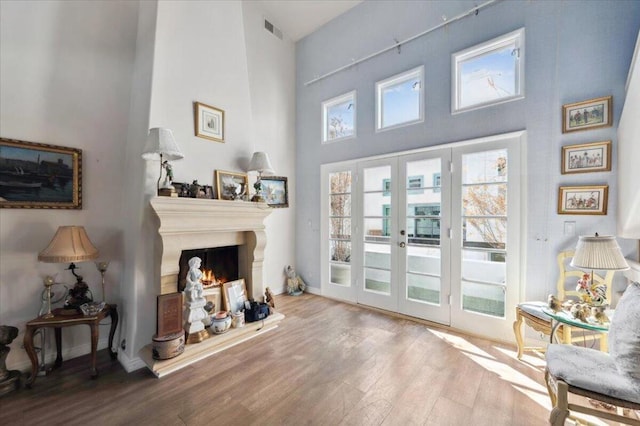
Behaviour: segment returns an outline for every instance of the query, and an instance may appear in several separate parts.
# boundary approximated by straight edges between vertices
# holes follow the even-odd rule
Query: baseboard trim
[[[119,351],[118,356],[118,360],[128,374],[132,372],[140,369],[146,367],[145,362],[140,357],[136,356],[132,358],[126,355],[125,351]]]
[[[306,286],[305,291],[305,292],[316,295],[321,296],[322,296],[322,292],[320,288],[313,287],[309,286]]]

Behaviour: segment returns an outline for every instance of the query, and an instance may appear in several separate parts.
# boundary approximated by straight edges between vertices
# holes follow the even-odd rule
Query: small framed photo
[[[608,127],[612,126],[612,96],[608,96],[575,103],[563,105],[562,109],[563,117],[562,121],[563,123],[562,132],[566,133],[575,131],[586,130],[603,127]]]
[[[585,215],[607,215],[608,191],[608,185],[601,186],[588,186],[566,187],[560,187],[558,197],[558,214]]]
[[[195,135],[199,137],[219,142],[224,142],[224,111],[220,109],[198,102],[194,102]]]
[[[262,195],[269,206],[277,208],[285,207],[289,207],[288,200],[288,186],[287,177],[270,176],[266,177],[262,177],[261,181],[262,185]]]
[[[74,148],[2,138],[0,138],[0,208],[57,209],[82,209],[82,150]]]
[[[214,287],[204,289],[202,294],[208,304],[210,302],[214,305],[213,312],[216,312],[224,309],[222,302],[222,294],[221,287],[220,286]]]
[[[248,177],[246,173],[230,172],[229,171],[215,170],[216,194],[216,198],[223,200],[236,200],[241,199],[248,190]]]
[[[606,171],[611,171],[611,141],[603,141],[593,143],[573,145],[562,147],[562,174],[595,172]]]
[[[240,279],[227,282],[222,284],[225,310],[233,313],[244,310],[244,302],[248,300],[248,297],[244,279]]]

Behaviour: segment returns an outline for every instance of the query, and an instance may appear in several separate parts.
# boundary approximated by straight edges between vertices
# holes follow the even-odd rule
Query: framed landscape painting
[[[288,200],[288,192],[287,177],[267,176],[269,177],[262,177],[261,181],[262,185],[262,195],[269,206],[277,208],[282,207],[289,207]]]
[[[82,209],[81,179],[82,175],[82,151],[78,149],[39,143],[28,142],[10,139],[0,138],[0,208],[40,208],[63,209]]]
[[[611,141],[602,141],[593,143],[573,145],[562,147],[562,174],[579,173],[607,171],[611,171]]]
[[[247,193],[248,189],[248,177],[246,173],[233,172],[218,170],[215,171],[216,193],[216,198],[222,200],[234,200],[241,199],[243,195]]]
[[[558,214],[589,215],[607,215],[608,189],[607,185],[601,186],[587,186],[565,187],[560,187],[558,197]]]
[[[563,123],[562,133],[566,133],[575,131],[586,130],[603,127],[608,127],[612,126],[612,96],[608,96],[575,103],[563,105],[562,109],[563,113],[562,119]]]

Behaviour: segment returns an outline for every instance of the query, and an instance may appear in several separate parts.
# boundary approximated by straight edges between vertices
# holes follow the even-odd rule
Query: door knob
[[[404,231],[406,230],[401,230],[400,233],[400,235],[404,236],[406,232]]]
[[[402,249],[403,248],[406,246],[405,242],[400,242],[399,245]]]

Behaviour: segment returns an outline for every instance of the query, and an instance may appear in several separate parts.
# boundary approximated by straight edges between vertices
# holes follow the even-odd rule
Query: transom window
[[[423,114],[424,94],[423,84],[424,78],[424,66],[419,67],[386,79],[376,83],[376,129],[378,131],[419,122],[424,120]]]
[[[353,91],[328,100],[322,103],[323,119],[323,143],[333,142],[339,140],[356,137],[356,92]]]
[[[456,53],[452,54],[452,113],[461,112],[522,98],[524,97],[524,28],[518,30]]]

